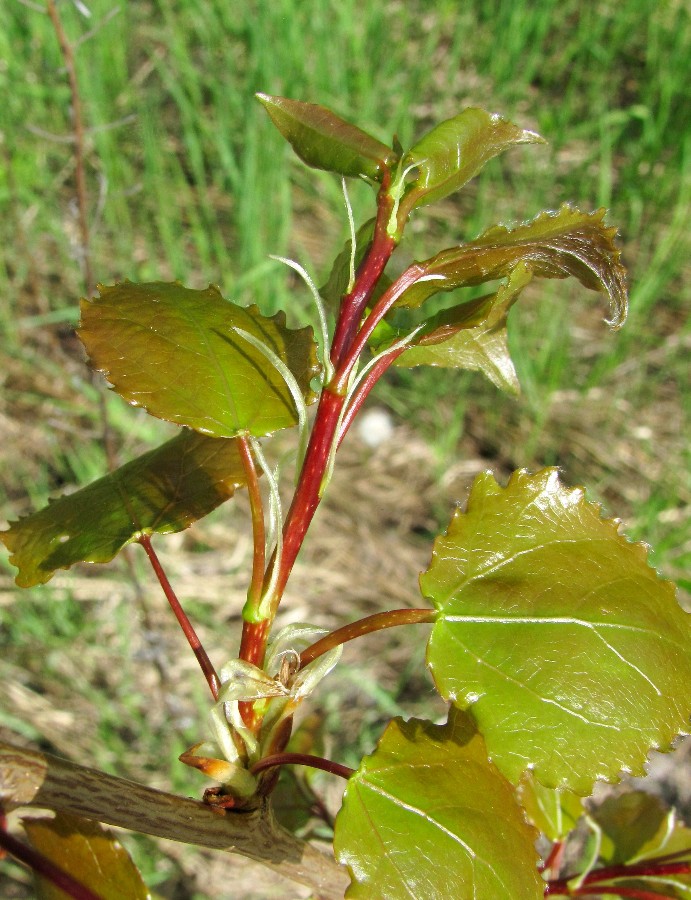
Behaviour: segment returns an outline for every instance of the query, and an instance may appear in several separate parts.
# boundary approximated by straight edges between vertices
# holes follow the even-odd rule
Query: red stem
[[[218,699],[220,684],[218,676],[201,642],[175,594],[147,535],[143,534],[137,539],[145,550],[166,597],[197,659],[215,700]]]
[[[557,839],[553,844],[551,849],[544,863],[538,868],[542,872],[554,870],[555,875],[558,875],[565,848],[565,842]]]
[[[366,347],[368,340],[376,327],[406,289],[419,280],[425,273],[425,269],[417,264],[413,264],[401,274],[397,280],[389,287],[379,299],[365,320],[350,346],[343,355],[338,371],[333,380],[334,389],[340,392],[345,392],[350,374],[360,355]]]
[[[393,201],[388,192],[390,185],[390,172],[386,171],[377,199],[377,215],[372,243],[358,270],[352,292],[343,297],[332,343],[331,360],[334,368],[338,368],[347,349],[351,343],[359,326],[362,315],[383,272],[398,242],[389,236],[386,230],[393,206]]]
[[[624,864],[605,867],[590,872],[585,878],[581,887],[574,890],[569,887],[572,878],[564,878],[548,882],[544,896],[564,895],[569,896],[590,896],[605,893],[627,897],[633,897],[639,900],[659,900],[665,896],[654,891],[626,887],[608,883],[620,878],[660,877],[671,875],[691,875],[691,863],[669,863],[655,864],[653,860],[631,865]]]
[[[262,758],[251,767],[250,772],[255,775],[266,769],[287,764],[293,764],[310,766],[347,779],[353,775],[356,770],[324,758],[307,754],[295,753],[280,753]]]
[[[325,653],[337,646],[364,635],[384,629],[401,625],[418,624],[429,624],[434,622],[436,618],[436,611],[426,608],[411,609],[405,608],[373,614],[348,624],[325,636],[304,650],[300,655],[300,670]]]
[[[8,853],[31,869],[38,875],[47,880],[74,900],[103,900],[102,896],[95,893],[83,884],[33,848],[20,841],[0,827],[0,844]]]
[[[383,374],[390,366],[407,348],[403,346],[398,348],[383,356],[374,364],[361,383],[351,400],[342,421],[341,428],[338,437],[339,446],[368,395],[374,386]]]

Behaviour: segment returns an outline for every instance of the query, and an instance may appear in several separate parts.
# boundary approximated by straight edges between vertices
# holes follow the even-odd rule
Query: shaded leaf
[[[487,759],[485,746],[470,717],[455,713],[444,727],[413,719],[407,723],[395,718],[388,726],[374,753],[364,758],[357,772],[349,779],[342,808],[336,820],[334,846],[337,860],[350,869],[352,882],[346,898],[424,898],[428,900],[518,900],[542,897],[544,885],[536,870],[537,857],[533,844],[536,834],[525,822],[510,785]]]
[[[526,773],[518,786],[518,798],[527,815],[529,821],[551,841],[563,840],[575,827],[577,822],[584,812],[582,799],[570,791],[547,788],[534,779],[531,773]]]
[[[404,201],[407,210],[438,201],[458,190],[478,173],[489,160],[513,146],[528,143],[545,143],[544,139],[534,132],[521,129],[498,115],[476,108],[468,108],[458,115],[439,124],[413,146],[403,159],[404,168],[415,165],[420,174],[408,189],[409,193]]]
[[[395,361],[394,365],[405,367],[427,365],[481,371],[499,388],[515,394],[519,392],[520,387],[508,346],[506,323],[509,311],[523,289],[531,280],[532,272],[529,266],[520,261],[512,271],[506,284],[491,298],[483,298],[485,313],[478,325],[471,319],[452,321],[448,313],[441,320],[438,327],[418,340]],[[463,312],[468,303],[448,312],[457,314]]]
[[[600,804],[590,811],[590,818],[594,820],[601,830],[600,858],[607,864],[625,863],[640,855],[646,845],[656,844],[660,853],[668,853],[664,847],[674,824],[673,815],[660,799],[642,791],[630,791],[620,795],[608,797]]]
[[[489,472],[476,478],[465,513],[456,512],[446,534],[436,540],[430,568],[420,578],[421,591],[440,611],[428,644],[428,663],[440,693],[463,709],[471,706],[494,763],[514,783],[530,768],[542,783],[588,796],[596,779],[616,779],[621,770],[641,774],[650,748],[668,749],[677,733],[687,733],[691,703],[691,619],[676,602],[674,587],[648,566],[646,548],[619,535],[617,522],[601,518],[600,507],[585,500],[582,490],[562,487],[555,468],[536,473],[516,472],[502,489]]]
[[[298,423],[294,398],[283,376],[266,355],[235,331],[236,327],[255,337],[290,370],[307,402],[314,400],[309,383],[319,370],[312,328],[287,329],[283,312],[269,318],[261,315],[256,307],[244,308],[225,300],[215,286],[196,291],[175,283],[156,282],[144,284],[124,283],[108,287],[99,286],[100,297],[82,301],[79,335],[89,353],[91,365],[103,373],[117,392],[131,404],[144,407],[150,414],[216,437],[233,437],[243,433],[261,436]]]
[[[529,265],[534,277],[555,278],[575,277],[586,287],[608,295],[612,311],[612,324],[619,327],[625,319],[627,310],[627,296],[624,269],[620,262],[620,252],[614,244],[615,229],[604,226],[605,209],[587,214],[565,203],[557,213],[543,212],[531,221],[512,228],[493,226],[474,241],[444,251],[421,264],[427,276],[433,275],[438,277],[416,283],[406,290],[397,301],[398,306],[416,307],[434,294],[505,277],[522,261]]]
[[[142,533],[172,533],[180,531],[207,514],[233,495],[235,489],[245,483],[244,469],[236,441],[211,438],[186,429],[178,436],[78,491],[50,502],[47,507],[12,524],[0,537],[10,552],[10,562],[20,569],[15,581],[19,586],[28,587],[47,582],[58,568],[68,568],[78,562],[104,563],[109,561],[128,543]]]
[[[54,818],[24,818],[22,823],[32,845],[35,849],[105,900],[146,900],[151,896],[130,856],[114,836],[99,824],[72,814],[56,813]],[[64,900],[65,894],[45,879],[36,877],[37,900]]]
[[[396,161],[396,156],[392,149],[357,127],[342,119],[324,106],[258,93],[257,97],[265,108],[276,127],[291,145],[296,153],[308,166],[352,177],[364,176],[376,181],[381,180],[384,170]]]

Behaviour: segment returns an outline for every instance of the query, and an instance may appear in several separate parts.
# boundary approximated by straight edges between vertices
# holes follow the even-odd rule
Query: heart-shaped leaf
[[[486,312],[479,323],[460,315],[469,305],[465,304],[438,316],[438,326],[428,333],[426,328],[421,337],[395,361],[394,365],[405,367],[427,365],[481,371],[499,388],[515,394],[521,390],[508,346],[506,323],[509,311],[523,289],[532,279],[532,271],[527,264],[520,262],[512,271],[506,284],[492,297],[482,298]]]
[[[615,229],[604,226],[605,209],[587,214],[565,203],[557,213],[542,213],[533,220],[513,228],[495,225],[474,241],[446,250],[421,264],[425,273],[425,279],[417,282],[403,292],[397,302],[398,306],[417,307],[432,295],[505,277],[522,261],[529,265],[534,277],[553,278],[575,277],[587,288],[608,294],[612,311],[611,323],[618,327],[626,319],[627,297],[624,269],[620,262],[620,252],[614,244]]]
[[[33,847],[44,856],[104,900],[148,900],[151,896],[130,856],[116,838],[99,824],[72,814],[58,812],[54,817],[24,818],[22,823]],[[64,900],[66,894],[46,879],[36,877],[37,900]]]
[[[380,181],[385,170],[396,162],[396,155],[392,149],[357,127],[340,118],[324,106],[263,94],[256,95],[281,133],[289,142],[298,156],[310,167],[321,169],[352,177],[364,176],[375,181]]]
[[[337,860],[349,868],[352,880],[346,898],[453,898],[457,900],[535,900],[543,897],[544,885],[536,870],[535,831],[526,824],[511,787],[488,760],[484,743],[469,715],[452,714],[447,725],[437,726],[418,720],[392,720],[373,754],[363,759],[357,772],[349,779],[342,808],[336,818],[334,845]]]
[[[235,440],[215,439],[186,430],[160,447],[141,456],[88,486],[51,502],[47,507],[12,524],[0,537],[11,553],[10,560],[20,570],[15,580],[19,586],[28,587],[44,583],[60,568],[67,568],[78,562],[104,563],[109,561],[128,543],[142,533],[173,533],[183,530],[232,496],[236,488],[246,483],[243,465]]]
[[[528,143],[545,143],[544,139],[534,132],[521,129],[498,115],[476,108],[468,108],[458,115],[439,124],[414,145],[404,158],[403,163],[404,169],[414,165],[419,171],[419,176],[409,187],[403,204],[407,210],[438,201],[458,190],[478,173],[489,160],[513,146]]]
[[[103,372],[118,393],[131,404],[143,406],[150,414],[216,437],[232,437],[242,434],[261,436],[298,423],[295,400],[285,377],[271,360],[271,355],[288,369],[307,403],[314,399],[309,382],[319,371],[312,328],[287,329],[283,312],[269,318],[261,315],[256,307],[244,308],[225,300],[215,286],[196,291],[175,283],[156,282],[145,284],[124,283],[108,287],[100,286],[100,297],[82,301],[82,318],[78,334],[85,345],[93,367]],[[267,348],[268,356],[235,329],[246,332]]]
[[[674,587],[648,566],[646,549],[620,536],[617,521],[602,519],[598,505],[585,501],[582,490],[562,487],[555,468],[532,474],[516,472],[502,489],[489,472],[476,478],[465,513],[456,512],[446,534],[436,540],[430,568],[420,578],[422,594],[436,605],[439,614],[428,644],[428,663],[440,693],[463,709],[472,707],[492,760],[515,784],[529,768],[545,786],[567,788],[588,796],[596,779],[616,780],[621,770],[641,774],[650,748],[668,749],[676,734],[688,732],[691,703],[691,619],[676,602]]]

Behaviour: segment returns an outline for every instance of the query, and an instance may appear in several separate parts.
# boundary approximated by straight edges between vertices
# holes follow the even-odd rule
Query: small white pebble
[[[356,423],[358,433],[362,441],[370,447],[374,448],[384,443],[392,438],[394,431],[394,425],[390,413],[382,407],[374,407],[364,411],[357,416]]]

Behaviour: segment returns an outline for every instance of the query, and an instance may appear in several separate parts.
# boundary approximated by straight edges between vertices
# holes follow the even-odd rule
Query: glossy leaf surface
[[[468,108],[456,116],[441,123],[414,145],[404,158],[404,168],[414,164],[420,172],[418,179],[409,187],[409,194],[405,201],[406,207],[413,208],[438,201],[458,190],[478,173],[489,160],[513,146],[528,143],[544,143],[544,139],[532,131],[526,131],[499,116],[477,108]]]
[[[678,606],[673,585],[661,579],[648,564],[645,546],[629,543],[618,531],[618,522],[601,518],[600,507],[585,500],[581,489],[569,489],[560,484],[556,468],[535,473],[515,472],[506,488],[500,487],[489,472],[476,478],[465,513],[457,511],[446,534],[436,540],[430,568],[420,578],[421,591],[440,611],[428,645],[428,663],[440,693],[463,709],[472,707],[492,760],[516,784],[529,767],[543,784],[589,795],[595,779],[616,779],[621,770],[642,774],[646,755],[651,748],[667,749],[677,733],[687,733],[691,703],[691,618]]]
[[[414,284],[403,293],[397,302],[399,306],[417,307],[432,295],[505,277],[522,261],[529,266],[534,277],[553,278],[575,277],[586,287],[608,295],[612,312],[611,323],[617,326],[623,323],[627,310],[627,295],[624,269],[619,260],[620,254],[614,243],[615,229],[604,226],[605,209],[592,213],[584,213],[569,205],[563,205],[557,213],[542,213],[533,220],[515,227],[495,226],[487,230],[476,240],[445,251],[423,263],[426,274],[438,277]]]
[[[214,285],[204,290],[191,290],[177,283],[156,282],[144,284],[124,283],[100,288],[100,297],[82,301],[82,318],[78,333],[89,354],[91,365],[103,373],[118,393],[132,405],[143,406],[150,414],[216,437],[232,437],[242,434],[261,436],[298,423],[295,402],[285,379],[267,355],[234,330],[241,329],[260,341],[293,375],[305,400],[311,402],[310,380],[319,372],[312,329],[287,329],[283,312],[269,318],[261,315],[256,307],[244,308],[226,301]]]
[[[310,167],[321,169],[352,177],[364,176],[376,181],[381,179],[386,166],[395,163],[395,155],[392,149],[352,124],[342,119],[325,107],[281,97],[257,94],[258,98],[281,133],[289,142],[298,156]]]
[[[364,758],[357,772],[349,779],[342,808],[336,820],[334,847],[337,859],[350,869],[352,881],[346,898],[420,898],[444,900],[535,900],[542,897],[544,885],[536,871],[535,832],[525,822],[510,785],[487,759],[485,745],[469,716],[454,714],[447,725],[440,726],[414,719],[407,722],[395,718],[388,726],[374,754]]]
[[[33,847],[104,900],[146,900],[151,896],[138,871],[127,852],[114,836],[99,824],[72,814],[56,813],[55,818],[24,818],[23,825]],[[65,900],[65,893],[43,878],[36,878],[37,900]]]
[[[160,447],[141,456],[80,490],[52,501],[47,507],[12,524],[0,537],[11,553],[10,561],[20,570],[15,580],[22,588],[44,583],[60,568],[67,568],[78,562],[104,563],[110,561],[123,547],[140,533],[173,533],[183,530],[232,496],[236,488],[246,483],[237,441],[211,438],[186,429],[182,433]]]
[[[398,358],[394,365],[405,367],[424,365],[482,371],[498,388],[514,393],[519,393],[519,383],[509,349],[506,323],[509,311],[523,289],[531,280],[532,272],[529,266],[519,262],[511,273],[507,283],[492,297],[485,300],[488,312],[478,324],[458,321],[456,328],[452,322],[440,322],[441,327],[424,336]],[[467,304],[456,309],[461,313]]]

